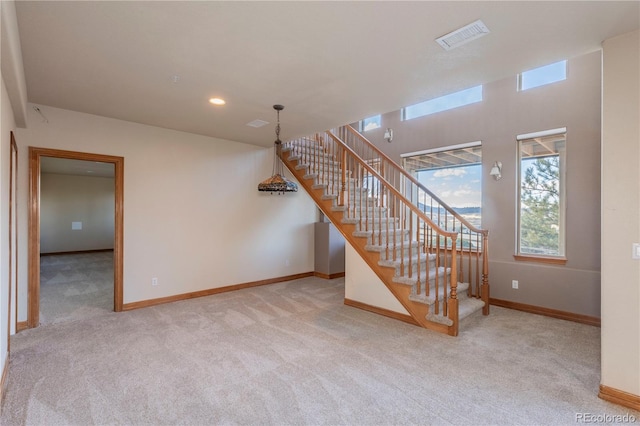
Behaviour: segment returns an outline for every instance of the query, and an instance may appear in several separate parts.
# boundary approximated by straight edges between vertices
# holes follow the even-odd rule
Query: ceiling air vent
[[[263,120],[257,119],[247,123],[247,126],[258,128],[266,125],[270,123],[268,122]]]
[[[436,41],[443,49],[448,51],[485,35],[490,32],[486,26],[480,19],[474,22],[456,30],[436,39]]]

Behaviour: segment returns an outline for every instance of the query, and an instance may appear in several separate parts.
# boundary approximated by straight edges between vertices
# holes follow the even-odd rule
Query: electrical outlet
[[[633,243],[632,246],[632,259],[636,260],[639,259],[640,259],[640,243]]]
[[[289,266],[290,264],[290,263],[289,259],[286,259],[285,262],[285,266]]]
[[[158,284],[158,278],[155,278],[155,277],[151,279],[151,283],[153,286],[157,286]]]
[[[519,287],[519,285],[518,280],[512,280],[512,289],[518,289]]]

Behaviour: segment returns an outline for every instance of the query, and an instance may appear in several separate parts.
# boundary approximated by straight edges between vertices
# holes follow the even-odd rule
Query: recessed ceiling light
[[[211,104],[218,105],[225,105],[226,103],[227,102],[223,99],[219,98],[213,98],[209,99],[209,101]]]
[[[257,119],[247,123],[247,126],[258,128],[266,125],[270,123],[268,122],[263,120]]]

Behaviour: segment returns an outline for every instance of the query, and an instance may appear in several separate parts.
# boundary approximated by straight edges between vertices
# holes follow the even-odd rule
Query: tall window
[[[529,256],[556,257],[565,258],[565,180],[566,158],[566,129],[562,128],[539,133],[518,136],[519,167],[518,228],[518,255]]]
[[[480,141],[467,144],[464,144],[403,155],[403,167],[415,176],[420,182],[474,226],[481,227],[481,188],[482,150]]]
[[[567,61],[563,60],[558,62],[537,68],[524,72],[519,75],[519,90],[523,91],[526,90],[555,82],[565,80],[566,78]]]
[[[381,114],[366,118],[360,121],[360,131],[363,132],[367,132],[365,131],[376,129],[381,127]]]
[[[402,109],[402,120],[407,120],[459,107],[473,103],[479,102],[483,100],[483,86],[479,85],[471,88],[456,92],[406,107]]]

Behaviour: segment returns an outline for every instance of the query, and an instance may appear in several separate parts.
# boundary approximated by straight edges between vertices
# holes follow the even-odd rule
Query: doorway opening
[[[37,327],[41,321],[41,275],[43,266],[46,272],[59,274],[61,270],[56,270],[60,265],[48,270],[52,262],[47,261],[45,265],[41,264],[41,255],[51,251],[68,252],[58,260],[68,263],[68,269],[73,270],[73,263],[79,261],[83,256],[93,264],[94,270],[88,272],[91,276],[104,279],[104,273],[113,274],[113,311],[122,311],[123,299],[123,181],[124,161],[122,157],[30,147],[29,152],[30,161],[29,228],[29,277],[27,315],[28,328]],[[101,250],[74,250],[72,245],[70,250],[59,249],[65,245],[53,247],[50,244],[51,238],[42,239],[43,225],[42,227],[43,185],[42,172],[55,166],[64,167],[65,160],[77,160],[69,164],[81,167],[91,165],[90,169],[95,173],[110,169],[113,175],[113,192],[110,206],[113,210],[113,215],[107,214],[112,218],[111,235],[106,238],[110,240],[98,244],[112,246]],[[70,286],[66,291],[72,293],[89,292],[97,290]],[[81,231],[83,225],[81,221],[74,221],[69,225],[73,231]],[[46,226],[45,226],[46,233],[56,233]],[[55,280],[56,276],[52,275],[46,278]],[[48,185],[45,178],[44,185]],[[74,253],[79,251],[84,253]]]

